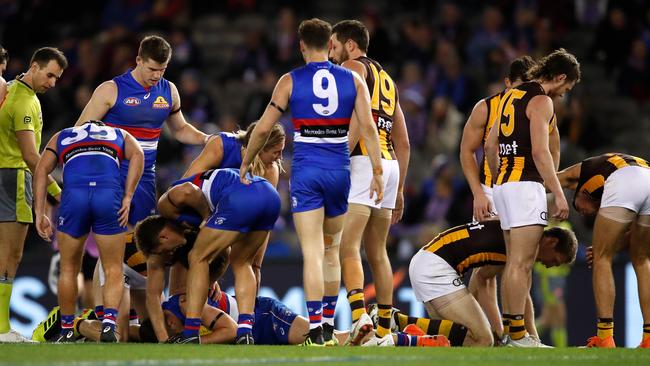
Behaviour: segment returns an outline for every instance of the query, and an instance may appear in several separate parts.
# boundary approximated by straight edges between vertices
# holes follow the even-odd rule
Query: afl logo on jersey
[[[141,100],[139,98],[133,97],[128,97],[123,100],[124,105],[129,106],[137,106],[141,104]]]

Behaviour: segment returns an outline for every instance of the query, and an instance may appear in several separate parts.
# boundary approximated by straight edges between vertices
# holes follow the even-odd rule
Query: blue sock
[[[61,315],[61,322],[60,320],[61,325],[61,329],[60,333],[63,335],[67,334],[68,331],[73,329],[75,315]]]
[[[400,332],[395,334],[397,334],[397,342],[396,346],[410,346],[414,347],[417,346],[417,336],[412,336],[405,333]]]
[[[198,337],[201,324],[201,319],[199,318],[191,318],[187,317],[185,321],[184,328],[184,329],[182,333],[184,337]]]
[[[237,337],[239,337],[243,335],[248,333],[252,333],[252,328],[254,324],[255,319],[253,314],[239,314],[238,321]]]
[[[103,305],[97,305],[94,311],[98,319],[98,320],[102,321],[104,316],[104,309]]]
[[[309,317],[309,323],[310,321],[309,328],[310,330],[321,326],[322,318],[322,301],[306,301],[307,308]]]
[[[322,319],[323,323],[326,323],[334,326],[334,322],[335,310],[338,298],[338,296],[323,296],[323,315]]]
[[[102,323],[102,327],[104,328],[107,326],[111,327],[112,330],[115,330],[116,325],[116,321],[118,314],[118,310],[113,308],[105,308],[104,311],[104,315]]]

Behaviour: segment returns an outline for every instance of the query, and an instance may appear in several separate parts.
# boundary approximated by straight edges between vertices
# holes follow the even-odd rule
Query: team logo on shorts
[[[60,216],[58,220],[58,224],[59,226],[63,226],[64,224],[65,218]]]
[[[139,98],[135,97],[128,97],[123,100],[123,104],[127,106],[137,106],[141,104],[141,100]]]
[[[216,225],[222,225],[227,219],[224,217],[216,217],[214,221]]]
[[[461,279],[462,278],[457,278],[453,280],[452,283],[454,286],[459,287],[463,285],[463,283]]]
[[[547,213],[546,211],[542,211],[540,214],[540,218],[545,221],[547,221]]]
[[[292,207],[295,208],[297,207],[298,201],[297,203],[297,198],[294,196],[291,197],[292,203]]]
[[[154,102],[152,106],[152,108],[157,109],[165,109],[169,108],[170,105],[169,104],[165,99],[164,97],[160,96],[158,96]]]

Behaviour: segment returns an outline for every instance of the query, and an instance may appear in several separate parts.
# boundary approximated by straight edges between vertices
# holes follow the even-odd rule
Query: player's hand
[[[243,184],[248,185],[252,182],[247,178],[247,176],[250,172],[251,168],[250,164],[244,165],[243,162],[240,168],[240,182]]]
[[[569,215],[569,207],[563,192],[559,192],[561,193],[555,195],[555,200],[556,210],[552,216],[554,219],[561,220],[566,220]]]
[[[123,197],[122,204],[120,210],[118,211],[119,219],[119,223],[121,227],[127,227],[131,203],[131,197],[125,197],[127,196]]]
[[[489,200],[485,194],[479,194],[474,198],[473,205],[473,215],[475,220],[479,221],[488,220],[492,215],[493,209]]]
[[[383,199],[383,192],[384,186],[383,177],[382,173],[377,175],[373,175],[373,176],[370,187],[370,194],[369,198],[372,199],[374,195],[375,197],[375,204],[379,204]]]
[[[219,286],[217,282],[216,282],[212,284],[212,285],[209,289],[208,294],[208,298],[213,300],[213,301],[217,302],[221,299],[222,293]]]
[[[593,255],[593,248],[594,247],[590,246],[586,248],[586,253],[585,253],[587,265],[588,265],[588,268],[592,268],[594,256]]]
[[[43,214],[39,215],[36,215],[36,228],[39,235],[47,242],[51,242],[51,238],[53,234],[52,224],[48,216]]]
[[[397,195],[395,206],[396,207],[392,210],[391,225],[398,223],[402,218],[404,209],[404,196],[402,191],[399,191]]]

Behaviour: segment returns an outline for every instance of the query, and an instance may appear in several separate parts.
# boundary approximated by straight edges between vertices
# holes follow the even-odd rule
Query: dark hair
[[[172,51],[170,44],[163,38],[155,35],[151,35],[144,38],[140,43],[138,52],[138,56],[145,61],[150,59],[158,63],[162,64],[166,63],[170,60]]]
[[[564,49],[560,48],[538,61],[536,65],[531,68],[528,72],[528,77],[531,81],[535,79],[550,80],[557,76],[565,73],[567,80],[579,82],[581,77],[580,65],[575,56],[568,52]]]
[[[519,79],[524,82],[530,81],[527,74],[532,67],[536,65],[536,62],[529,56],[525,55],[517,58],[511,62],[507,76],[512,83]]]
[[[9,56],[8,51],[5,49],[0,45],[0,64],[3,63],[8,62]]]
[[[555,251],[567,257],[567,263],[570,264],[575,261],[578,244],[578,242],[574,232],[571,230],[559,227],[553,227],[544,231],[544,236],[549,237],[555,238],[558,240],[555,246]]]
[[[42,68],[46,67],[48,63],[52,60],[56,61],[60,68],[63,69],[67,68],[68,62],[64,54],[59,49],[52,47],[44,47],[35,51],[30,61],[30,65],[35,62]]]
[[[332,29],[332,33],[337,35],[337,39],[342,43],[346,43],[349,39],[357,43],[359,49],[364,52],[367,52],[369,44],[369,31],[363,23],[357,20],[345,20],[336,24]]]
[[[143,253],[145,257],[148,257],[159,244],[158,240],[158,236],[160,232],[170,221],[160,215],[154,215],[146,218],[136,224],[134,234],[135,243],[139,250]]]
[[[299,39],[303,41],[306,47],[321,50],[328,48],[328,43],[330,39],[332,31],[331,25],[327,22],[317,18],[313,18],[301,22],[298,29]]]
[[[147,343],[158,343],[158,340],[154,330],[152,322],[150,318],[147,318],[142,321],[139,328],[138,332],[139,334],[140,342]]]

